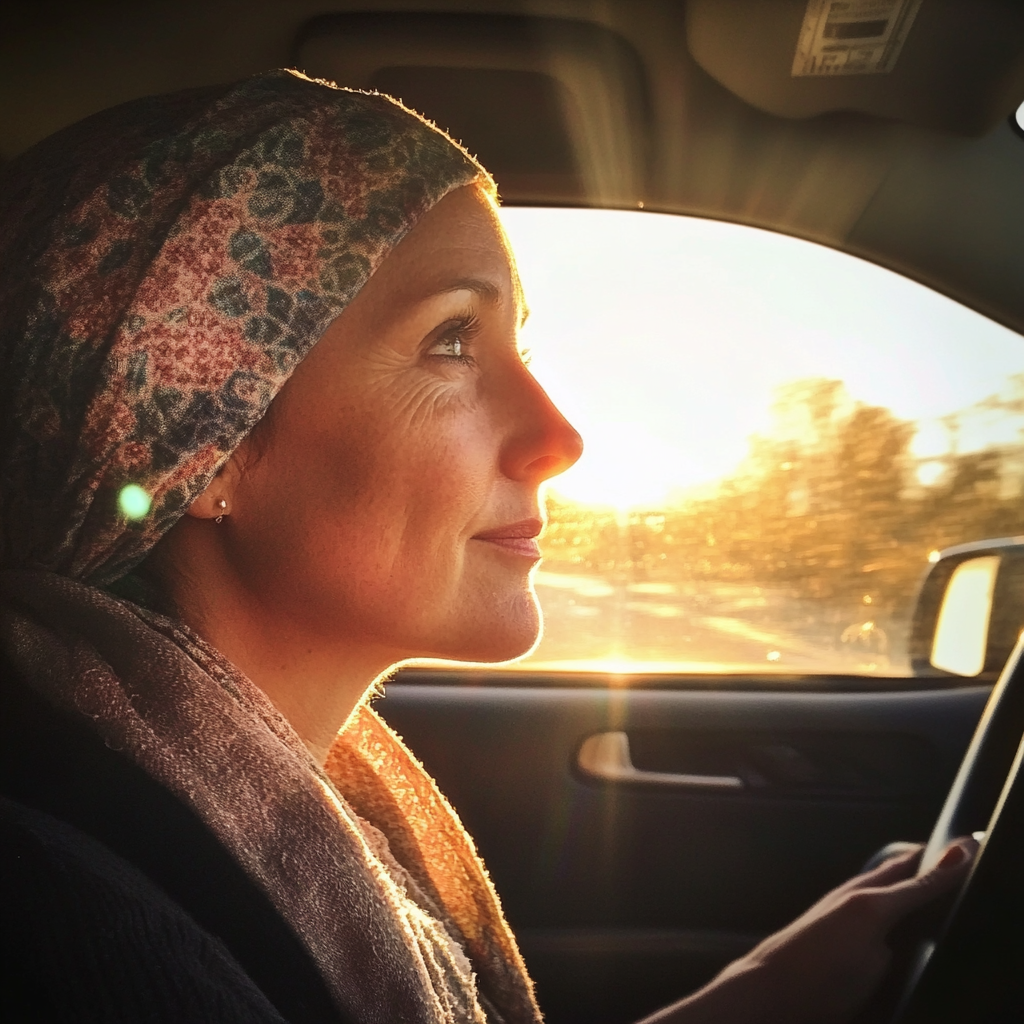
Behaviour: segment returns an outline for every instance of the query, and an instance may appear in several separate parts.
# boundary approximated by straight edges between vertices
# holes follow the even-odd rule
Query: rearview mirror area
[[[916,604],[910,642],[911,663],[914,674],[920,676],[948,675],[989,681],[997,677],[1008,659],[1024,626],[1024,538],[1008,538],[956,546],[941,552],[923,584]]]

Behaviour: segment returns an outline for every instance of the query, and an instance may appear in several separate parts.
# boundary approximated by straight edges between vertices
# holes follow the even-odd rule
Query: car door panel
[[[708,689],[698,680],[688,689],[583,688],[546,685],[494,686],[460,684],[459,674],[404,674],[377,706],[427,766],[473,833],[522,945],[549,1021],[625,1021],[683,994],[850,875],[878,848],[893,839],[925,839],[988,695],[986,686],[837,693]],[[588,736],[625,732],[634,768],[643,772],[739,775],[742,787],[715,789],[631,781],[606,783],[580,769],[579,753]]]

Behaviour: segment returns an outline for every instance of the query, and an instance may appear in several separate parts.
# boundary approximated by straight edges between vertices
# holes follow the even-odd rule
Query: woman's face
[[[366,645],[391,661],[420,655],[492,662],[522,655],[537,641],[540,619],[530,582],[542,520],[537,486],[574,463],[582,451],[580,437],[558,412],[522,361],[516,337],[524,312],[511,255],[492,203],[473,186],[453,191],[433,208],[391,253],[344,313],[333,323],[275,400],[269,421],[240,453],[243,470],[233,491],[222,540],[244,587],[281,626],[289,623],[312,638]]]

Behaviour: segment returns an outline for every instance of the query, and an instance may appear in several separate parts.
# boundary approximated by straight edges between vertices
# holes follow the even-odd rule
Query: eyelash
[[[468,314],[450,322],[446,330],[432,345],[428,354],[435,358],[468,366],[474,365],[476,360],[466,351],[479,327],[479,318],[474,314]],[[458,351],[451,353],[435,353],[433,349],[447,342],[453,343]]]

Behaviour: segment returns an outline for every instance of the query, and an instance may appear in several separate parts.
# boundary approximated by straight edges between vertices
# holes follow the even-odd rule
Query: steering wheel
[[[991,695],[921,859],[919,874],[933,867],[947,843],[958,836],[982,833],[981,845],[970,872],[945,919],[917,946],[892,1022],[896,1024],[934,1024],[944,1020],[980,1024],[1024,1020],[1024,788],[1024,636],[1023,632]]]

